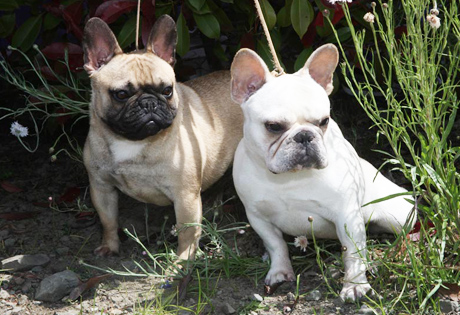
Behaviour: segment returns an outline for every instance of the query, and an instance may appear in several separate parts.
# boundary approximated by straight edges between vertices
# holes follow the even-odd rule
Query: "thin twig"
[[[284,70],[281,66],[276,53],[269,31],[262,12],[259,1],[258,0],[254,0],[255,4],[259,17],[260,20],[265,33],[270,50],[273,58],[273,62],[275,67],[274,71],[276,76],[280,76],[280,75],[284,74]]]

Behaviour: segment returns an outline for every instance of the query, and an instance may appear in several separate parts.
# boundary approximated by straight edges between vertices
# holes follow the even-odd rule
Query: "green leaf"
[[[285,6],[286,7],[281,8],[277,15],[277,24],[281,27],[286,27],[291,25],[290,9],[289,9]]]
[[[297,71],[301,69],[305,64],[308,58],[312,53],[313,52],[313,48],[311,47],[304,49],[299,55],[296,60],[294,66],[294,71]]]
[[[58,26],[58,24],[63,20],[50,13],[46,13],[44,18],[43,25],[43,30],[46,31],[51,30]]]
[[[274,70],[274,67],[273,58],[266,40],[262,41],[263,40],[258,40],[257,43],[257,47],[256,51],[262,59],[263,59],[270,71]],[[280,57],[278,53],[277,52],[277,56],[283,69],[287,69],[286,68],[282,62]]]
[[[173,6],[173,2],[168,2],[166,3],[156,3],[155,6],[155,17],[158,18],[163,15],[166,14],[170,14],[172,10]]]
[[[225,61],[224,62],[228,61],[228,58],[226,54],[225,55],[225,51],[220,42],[215,42],[214,46],[213,47],[213,52],[216,57],[221,61]]]
[[[216,17],[211,14],[202,14],[204,15],[193,13],[194,18],[197,25],[201,32],[206,36],[210,38],[218,39],[220,36],[220,27],[219,23],[216,18]]]
[[[41,15],[31,17],[22,24],[17,30],[14,35],[12,39],[12,46],[21,49],[22,51],[26,51],[30,49],[35,41],[40,31],[43,19]]]
[[[291,10],[292,0],[287,0],[285,6],[282,8],[280,10],[277,15],[277,24],[281,27],[287,27],[291,25],[291,17],[290,12]]]
[[[0,17],[0,37],[3,38],[4,38],[10,35],[12,32],[14,28],[15,24],[15,14],[13,13],[11,14],[7,14]]]
[[[213,13],[213,12],[208,4],[206,0],[187,0],[187,6],[191,9],[193,13],[202,14],[206,14]]]
[[[131,44],[135,41],[136,31],[136,16],[133,16],[127,20],[118,34],[117,39],[119,44],[122,49],[125,48]],[[140,29],[142,29],[141,27],[140,25]]]
[[[15,0],[0,0],[0,11],[11,11],[16,9],[19,8],[19,5],[17,1]]]
[[[314,18],[314,11],[312,6],[309,1],[301,0],[293,0],[290,12],[292,25],[294,29],[301,39],[307,30],[309,25],[311,24]]]
[[[190,37],[189,30],[186,24],[186,20],[181,12],[178,18],[177,23],[178,40],[176,49],[177,53],[181,56],[185,55],[189,50],[190,48]]]
[[[219,23],[222,30],[222,31],[226,32],[230,32],[234,30],[232,22],[228,17],[223,9],[222,9],[212,1],[210,1],[206,3],[208,4],[211,11],[217,19]]]
[[[273,8],[269,2],[268,0],[260,0],[260,4],[262,11],[264,17],[268,28],[270,30],[275,26],[276,22],[276,14]]]

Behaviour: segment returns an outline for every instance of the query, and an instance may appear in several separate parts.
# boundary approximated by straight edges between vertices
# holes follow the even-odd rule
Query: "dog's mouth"
[[[142,140],[150,136],[154,136],[161,131],[169,127],[172,123],[177,112],[169,106],[167,102],[154,96],[143,96],[138,99],[132,104],[126,104],[118,111],[113,110],[107,114],[107,118],[105,122],[114,132],[130,140]]]

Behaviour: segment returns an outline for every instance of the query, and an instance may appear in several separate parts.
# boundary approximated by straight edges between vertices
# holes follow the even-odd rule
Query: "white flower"
[[[28,128],[23,126],[16,121],[11,124],[10,131],[13,136],[21,137],[25,137],[28,136]]]
[[[269,256],[268,252],[265,252],[262,257],[262,261],[264,262],[268,261],[269,257]]]
[[[340,3],[344,3],[346,2],[350,3],[353,1],[351,0],[327,0],[332,4]]]
[[[295,238],[294,243],[294,244],[296,247],[300,247],[301,250],[305,252],[308,245],[308,238],[307,240],[306,236],[299,236]]]
[[[366,22],[370,23],[374,23],[375,17],[371,12],[369,12],[365,14],[363,18]]]
[[[441,23],[441,21],[439,17],[434,14],[430,14],[427,16],[427,20],[430,25],[432,28],[437,29],[440,27]]]
[[[175,225],[172,225],[172,227],[170,233],[171,235],[176,237],[177,235],[177,229]]]

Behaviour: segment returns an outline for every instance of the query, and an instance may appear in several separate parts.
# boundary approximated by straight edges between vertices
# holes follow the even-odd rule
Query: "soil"
[[[0,308],[3,314],[125,314],[142,313],[147,304],[151,314],[159,313],[158,293],[162,291],[164,296],[175,292],[178,281],[172,282],[171,288],[166,288],[164,279],[152,277],[111,276],[83,293],[81,297],[73,301],[66,297],[57,302],[42,302],[34,300],[34,295],[41,280],[48,276],[67,269],[74,271],[83,282],[108,273],[104,269],[140,271],[134,262],[145,258],[145,251],[131,239],[124,237],[120,255],[107,258],[96,257],[93,252],[101,240],[101,227],[93,211],[89,197],[87,176],[83,165],[61,153],[55,162],[51,162],[48,150],[52,144],[43,139],[36,153],[27,153],[16,138],[8,134],[8,126],[3,122],[0,129],[0,180],[13,186],[0,189],[0,260],[20,254],[46,254],[51,262],[44,266],[21,272],[0,271]],[[272,296],[264,296],[263,275],[257,279],[248,276],[228,277],[223,275],[210,281],[207,285],[212,286],[210,302],[201,313],[230,314],[234,310],[236,314],[313,314],[359,314],[360,304],[343,304],[336,296],[341,286],[341,272],[331,277],[332,290],[326,286],[325,280],[310,251],[299,268],[300,278],[299,292],[302,296],[295,302],[296,283],[283,284]],[[358,152],[367,151],[374,145],[374,132],[368,130],[369,122],[356,104],[352,103],[345,93],[333,97],[335,113],[347,136],[354,145],[358,144]],[[150,243],[147,247],[153,252],[161,249],[164,240],[162,232],[169,233],[174,222],[174,214],[171,207],[161,208],[149,205],[148,232]],[[120,219],[121,227],[137,233],[141,239],[146,240],[145,215],[145,205],[123,196],[120,203]],[[240,254],[245,257],[261,257],[264,253],[263,243],[249,227],[245,233],[236,237],[234,232],[229,236],[235,239]],[[229,172],[225,177],[203,196],[205,208],[235,195]],[[246,220],[241,203],[236,199],[219,210],[226,213],[220,215],[242,222]],[[189,289],[183,298],[172,303],[192,308],[200,299],[196,289],[198,279],[191,279]],[[334,247],[338,255],[341,247],[336,243]],[[303,253],[298,250],[293,255],[302,257]],[[334,268],[334,260],[329,257],[330,265]],[[190,312],[177,310],[182,315]]]

